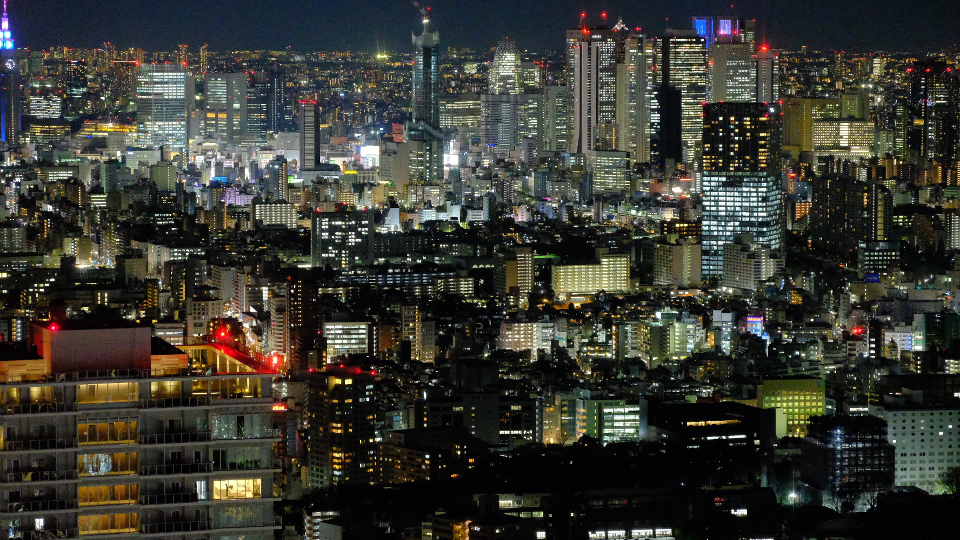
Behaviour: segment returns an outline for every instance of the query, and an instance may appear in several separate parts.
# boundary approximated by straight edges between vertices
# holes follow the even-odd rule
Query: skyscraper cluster
[[[789,36],[763,37],[763,22],[729,15],[692,18],[657,33],[603,14],[584,14],[565,33],[491,38],[480,50],[450,45],[461,30],[413,0],[419,16],[411,44],[390,52],[383,27],[361,51],[225,51],[185,40],[170,51],[148,51],[108,42],[93,48],[17,49],[5,5],[0,31],[0,421],[0,538],[334,539],[705,540],[720,538],[953,538],[960,457],[960,179],[960,84],[957,54],[773,49]]]

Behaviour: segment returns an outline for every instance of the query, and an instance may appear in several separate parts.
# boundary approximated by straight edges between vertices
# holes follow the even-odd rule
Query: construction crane
[[[424,27],[430,22],[431,18],[431,7],[424,7],[421,3],[416,0],[410,0],[414,7],[416,7],[422,16]]]

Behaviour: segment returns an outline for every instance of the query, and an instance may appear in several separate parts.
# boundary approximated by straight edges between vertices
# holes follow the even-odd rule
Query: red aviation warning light
[[[59,326],[55,321],[48,326],[48,329],[52,332],[56,332],[59,330]]]

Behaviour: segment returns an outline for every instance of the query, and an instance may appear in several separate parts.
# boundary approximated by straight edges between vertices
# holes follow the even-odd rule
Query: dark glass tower
[[[4,0],[3,5],[2,23],[0,23],[0,139],[10,147],[19,146],[19,135],[21,128],[21,85],[19,73],[19,67],[16,62],[15,47],[10,28],[7,10],[7,2]]]
[[[917,62],[907,69],[910,92],[908,105],[910,116],[907,132],[908,147],[911,152],[910,159],[925,167],[933,163],[949,167],[957,160],[958,133],[960,135],[960,76],[945,62],[932,59],[925,59]]]
[[[407,127],[407,137],[416,147],[416,155],[411,173],[411,180],[415,183],[426,185],[434,184],[442,180],[442,154],[443,136],[440,127],[439,100],[439,32],[429,31],[430,15],[425,15],[423,19],[424,30],[420,36],[413,35],[415,50],[412,79],[412,121]]]

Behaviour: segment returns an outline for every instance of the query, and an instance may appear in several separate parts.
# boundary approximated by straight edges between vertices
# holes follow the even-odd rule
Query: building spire
[[[7,8],[7,0],[3,0],[3,8],[2,21],[0,21],[0,50],[11,50],[15,49],[14,43],[10,29]]]

